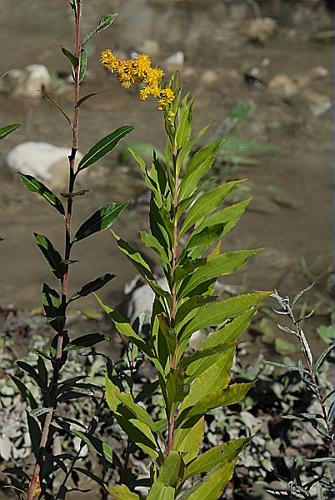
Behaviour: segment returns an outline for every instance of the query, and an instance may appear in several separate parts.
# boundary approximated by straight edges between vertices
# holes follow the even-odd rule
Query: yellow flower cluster
[[[134,84],[142,84],[146,85],[140,91],[140,99],[144,101],[151,95],[158,99],[160,105],[159,109],[163,110],[169,106],[173,101],[175,96],[173,90],[169,87],[162,87],[162,80],[164,73],[159,67],[153,68],[149,56],[142,54],[133,59],[123,60],[118,58],[110,49],[106,49],[101,55],[100,61],[107,70],[118,74],[121,85],[125,88],[129,88]]]

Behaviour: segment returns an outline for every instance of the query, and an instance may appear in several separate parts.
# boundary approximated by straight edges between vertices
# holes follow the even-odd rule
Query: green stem
[[[176,288],[176,282],[175,275],[179,251],[178,236],[178,222],[177,218],[179,179],[176,166],[176,155],[174,151],[173,157],[174,171],[175,175],[173,197],[172,203],[173,209],[173,231],[172,254],[172,263],[171,267],[172,281],[171,291],[172,303],[170,313],[170,325],[173,330],[176,325],[176,318],[178,302]],[[171,451],[173,447],[173,437],[176,413],[172,405],[171,413],[169,417],[168,430],[167,453]],[[171,358],[170,365],[170,370],[175,370],[177,367],[177,363],[178,343]]]

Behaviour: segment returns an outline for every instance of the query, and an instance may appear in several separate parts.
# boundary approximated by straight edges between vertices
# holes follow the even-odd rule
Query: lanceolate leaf
[[[181,404],[180,411],[195,404],[203,398],[208,396],[213,393],[215,393],[219,390],[224,390],[228,385],[230,381],[230,371],[233,363],[233,359],[235,351],[235,348],[231,348],[225,352],[214,362],[196,378],[191,385],[189,392]]]
[[[48,323],[58,332],[60,332],[62,327],[62,323],[63,317],[61,313],[61,299],[58,293],[48,285],[44,283],[42,291],[42,303],[47,319]]]
[[[216,446],[205,452],[190,463],[185,470],[184,479],[186,480],[196,475],[210,472],[215,467],[233,461],[250,441],[250,438],[242,438],[236,440],[230,441],[222,445]]]
[[[167,486],[171,486],[176,487],[180,476],[181,469],[183,465],[181,454],[177,451],[172,450],[165,459],[160,469],[158,480],[162,483]]]
[[[182,497],[182,499],[193,500],[218,500],[221,496],[223,492],[225,487],[231,479],[233,475],[236,463],[236,459],[234,461],[226,463],[224,466],[220,467],[214,472],[207,477],[201,484],[198,488],[189,495]]]
[[[86,433],[80,431],[74,430],[74,434],[79,437],[82,441],[95,450],[100,455],[106,460],[112,464],[117,465],[118,467],[122,466],[118,457],[110,446],[99,439]]]
[[[82,170],[97,162],[100,159],[113,150],[121,139],[127,135],[128,133],[132,131],[134,127],[130,126],[122,126],[106,136],[93,146],[88,152],[81,160],[78,166],[78,171]]]
[[[164,485],[161,481],[157,480],[152,486],[147,497],[147,500],[174,500],[175,498],[175,490],[173,487]]]
[[[79,81],[82,82],[82,81],[85,77],[87,69],[88,58],[86,50],[83,48],[80,53],[79,68]]]
[[[113,500],[140,500],[140,497],[136,494],[130,491],[127,486],[123,485],[118,485],[116,486],[111,486],[113,487],[106,486],[106,489],[111,496]]]
[[[93,281],[88,283],[82,287],[79,291],[76,292],[71,296],[70,301],[73,301],[86,296],[93,292],[97,291],[105,285],[110,281],[117,275],[113,274],[107,273],[104,275],[99,277]]]
[[[254,382],[248,383],[232,384],[222,391],[219,390],[208,395],[201,399],[193,406],[185,408],[179,415],[177,419],[177,425],[181,425],[185,421],[194,423],[206,413],[212,409],[237,403],[244,399],[249,390],[254,386]]]
[[[227,252],[208,260],[205,264],[195,269],[193,273],[186,278],[184,280],[181,284],[178,294],[180,298],[187,296],[198,286],[202,283],[214,278],[221,276],[229,275],[233,273],[246,263],[250,256],[254,255],[260,251],[258,250],[245,250],[247,251]]]
[[[181,182],[179,196],[181,200],[188,198],[192,193],[197,186],[199,182],[210,169],[214,161],[216,155],[219,149],[223,142],[223,138],[221,138],[214,143],[205,146],[199,149],[193,156],[187,168],[187,172]]]
[[[155,293],[163,297],[167,297],[168,295],[160,286],[153,275],[149,266],[139,252],[132,248],[128,243],[123,240],[115,233],[113,233],[117,243],[118,247],[121,251],[127,257],[137,270],[143,277]]]
[[[201,195],[191,208],[185,219],[179,232],[179,238],[193,225],[198,223],[203,217],[208,216],[211,212],[215,210],[221,205],[224,200],[231,192],[241,181],[233,181],[224,184]]]
[[[111,203],[106,205],[96,212],[86,221],[81,225],[74,237],[74,242],[81,240],[95,233],[106,229],[110,227],[127,206],[129,202],[125,202],[121,203]]]
[[[200,418],[193,427],[185,428],[180,427],[175,430],[174,435],[174,440],[173,445],[175,450],[183,453],[183,460],[186,465],[197,456],[199,452],[204,435],[204,418]]]
[[[0,128],[0,140],[5,138],[8,135],[20,127],[20,124],[16,123],[14,123],[7,126],[3,127]]]
[[[65,215],[65,211],[62,203],[58,197],[43,184],[35,178],[33,176],[19,173],[21,180],[24,185],[29,191],[34,192],[38,194],[44,198],[48,203],[56,208],[61,215]]]
[[[216,326],[228,319],[236,317],[239,314],[251,308],[256,306],[270,294],[267,292],[255,292],[253,293],[247,294],[227,299],[205,306],[203,310],[187,325],[181,335],[181,339],[186,338],[196,331],[213,326]]]
[[[125,392],[121,392],[119,388],[110,380],[106,377],[106,399],[109,406],[113,412],[118,412],[118,406],[121,404],[125,406],[133,415],[136,418],[142,422],[154,431],[156,430],[155,424],[149,415],[143,407],[135,403],[131,395]]]
[[[60,280],[61,280],[66,270],[66,265],[63,263],[62,258],[58,251],[54,248],[52,244],[48,238],[43,235],[36,233],[34,233],[35,238],[36,242],[44,257],[51,269],[55,276]]]
[[[65,350],[75,350],[94,346],[98,343],[104,340],[105,340],[105,336],[101,334],[95,333],[91,333],[93,334],[87,334],[83,336],[81,336],[73,340],[66,345]]]
[[[67,57],[71,64],[73,68],[76,68],[78,66],[79,62],[78,58],[67,49],[64,47],[61,48],[61,49],[64,55]]]

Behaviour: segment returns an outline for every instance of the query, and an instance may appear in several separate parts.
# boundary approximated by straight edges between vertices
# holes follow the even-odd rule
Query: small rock
[[[314,79],[321,79],[327,77],[329,72],[328,71],[325,67],[321,66],[317,66],[313,68],[312,68],[309,73],[311,78]]]
[[[158,42],[154,40],[148,39],[146,39],[139,48],[139,53],[144,53],[151,57],[156,57],[158,56],[160,52],[160,48]]]
[[[170,73],[172,73],[176,71],[182,70],[184,65],[184,54],[182,51],[178,51],[170,56],[164,60],[162,64],[165,69]]]
[[[47,68],[43,65],[33,64],[26,67],[25,71],[17,70],[13,70],[8,73],[8,78],[12,86],[13,94],[28,97],[39,97],[42,95],[37,91],[47,91],[51,86],[51,78]]]
[[[256,42],[263,44],[274,32],[276,28],[276,20],[269,18],[265,18],[261,19],[255,19],[250,21],[245,32],[246,35],[251,41]]]
[[[56,146],[51,144],[40,142],[25,142],[14,147],[9,153],[7,157],[7,164],[12,170],[19,171],[25,174],[32,175],[42,182],[47,182],[48,186],[64,189],[67,184],[68,172],[69,166],[68,161],[69,149]],[[82,155],[77,152],[77,161],[81,161]]]
[[[284,74],[279,74],[273,77],[269,83],[269,88],[273,91],[278,95],[284,98],[290,98],[298,94],[298,87],[288,75]]]
[[[305,100],[309,103],[310,110],[314,116],[319,116],[330,110],[332,105],[330,98],[326,95],[320,94],[316,92],[306,89],[302,95]]]
[[[211,86],[216,83],[219,77],[218,76],[217,72],[211,69],[206,69],[208,70],[205,70],[201,77],[201,82],[207,86]]]

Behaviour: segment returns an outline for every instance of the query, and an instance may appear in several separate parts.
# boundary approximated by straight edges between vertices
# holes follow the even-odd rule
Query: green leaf
[[[93,292],[97,291],[98,290],[104,286],[116,276],[115,274],[114,274],[107,273],[102,276],[99,277],[91,282],[90,282],[85,285],[78,291],[73,294],[70,298],[70,302],[86,296]]]
[[[247,444],[250,442],[250,438],[242,438],[240,439],[232,440],[222,445],[216,446],[202,454],[190,463],[187,467],[183,479],[186,480],[196,475],[210,472],[215,467],[220,465],[221,466],[229,462],[234,461]]]
[[[123,485],[116,485],[118,486],[113,486],[111,487],[105,486],[106,489],[111,496],[113,500],[140,500],[140,497],[136,494],[130,491],[127,486]]]
[[[151,249],[157,254],[160,261],[163,266],[169,264],[170,260],[170,253],[171,253],[167,247],[166,250],[165,250],[158,240],[151,234],[141,230],[140,235],[142,241],[146,247]]]
[[[109,228],[124,210],[127,206],[129,202],[125,202],[121,203],[111,203],[103,207],[96,212],[87,220],[82,224],[76,233],[74,238],[74,242],[81,240],[95,233],[105,229]]]
[[[71,64],[74,70],[79,64],[79,61],[77,57],[67,49],[65,47],[61,47],[61,49],[64,55],[67,57]]]
[[[61,313],[61,309],[62,303],[61,299],[58,293],[48,285],[44,283],[42,290],[42,303],[48,322],[59,334],[62,330],[64,317]]]
[[[248,383],[232,384],[222,391],[220,390],[208,395],[201,399],[193,406],[185,408],[178,416],[177,421],[177,426],[184,425],[182,426],[194,425],[195,422],[210,410],[220,407],[235,404],[244,399],[247,393],[253,386],[254,382]]]
[[[65,350],[75,350],[83,348],[91,347],[102,341],[106,339],[104,335],[96,333],[91,333],[93,334],[87,334],[83,336],[81,336],[73,340],[66,345]]]
[[[209,191],[200,196],[197,201],[193,204],[186,217],[183,223],[179,232],[179,238],[181,238],[189,228],[195,224],[199,224],[202,218],[209,215],[212,211],[216,209],[221,205],[224,200],[231,192],[241,181],[232,181],[221,185],[216,188]]]
[[[31,409],[35,409],[38,408],[38,404],[36,400],[29,389],[28,388],[21,380],[14,376],[10,374],[9,375],[11,379],[20,391],[21,394],[23,398],[29,405]]]
[[[30,376],[30,378],[34,380],[37,383],[38,387],[42,389],[42,390],[46,389],[46,386],[41,378],[35,368],[28,363],[24,361],[17,361],[17,365]]]
[[[150,266],[146,262],[140,253],[134,249],[126,242],[120,238],[117,234],[113,232],[118,247],[121,251],[126,256],[152,289],[155,293],[163,297],[167,297],[169,296],[167,292],[163,290],[157,282],[151,271]]]
[[[109,28],[114,21],[118,15],[117,13],[113,13],[115,14],[111,14],[103,15],[100,20],[98,24],[96,32],[99,32],[108,28]]]
[[[77,430],[71,431],[82,440],[86,444],[91,448],[92,448],[100,455],[106,460],[110,463],[120,467],[122,466],[118,457],[111,447],[106,443],[95,437]]]
[[[82,48],[80,53],[79,68],[79,82],[82,82],[85,77],[87,70],[88,56],[86,50],[83,48]]]
[[[203,310],[193,319],[189,323],[179,337],[182,339],[187,338],[197,331],[202,329],[216,326],[228,319],[231,319],[235,317],[239,314],[253,307],[258,306],[260,302],[269,296],[269,292],[255,292],[230,298],[205,306]]]
[[[101,93],[105,91],[98,91],[92,92],[86,95],[79,99],[78,104],[76,105],[80,106],[86,101],[92,97]]]
[[[62,114],[69,124],[71,127],[72,125],[72,123],[70,118],[60,104],[52,98],[49,94],[44,91],[42,92],[42,96],[51,102]]]
[[[233,475],[236,463],[236,459],[232,462],[227,462],[224,466],[220,467],[202,482],[200,486],[189,495],[182,497],[188,500],[218,500],[221,496],[223,492],[225,487],[231,479]]]
[[[229,342],[233,342],[237,341],[240,336],[246,331],[250,324],[255,314],[255,309],[253,308],[241,314],[225,325],[220,329],[213,332],[206,338],[201,347],[204,348],[208,348],[218,346],[223,340]]]
[[[32,450],[35,457],[36,459],[38,456],[41,438],[42,433],[38,422],[35,418],[30,415],[28,411],[26,411],[27,420],[29,433],[31,441],[32,446]]]
[[[147,500],[174,500],[175,498],[175,490],[173,487],[164,485],[163,483],[158,480],[157,480],[152,486],[147,497]]]
[[[66,272],[67,266],[63,262],[62,258],[58,251],[55,249],[50,241],[46,236],[36,233],[34,233],[35,240],[37,245],[41,251],[46,261],[49,265],[52,271],[56,277],[60,280],[62,279],[65,272]]]
[[[106,377],[106,399],[108,404],[110,408],[113,412],[118,413],[118,407],[121,403],[131,412],[133,416],[154,431],[156,430],[155,424],[145,409],[141,406],[135,403],[131,395],[125,392],[121,392],[119,388],[115,385],[114,385],[112,381]]]
[[[183,463],[181,455],[178,451],[172,450],[165,459],[161,466],[158,478],[158,481],[167,486],[171,486],[176,487],[180,477],[180,474]]]
[[[174,433],[173,448],[179,452],[183,452],[183,460],[186,465],[193,460],[198,454],[204,437],[204,418],[200,418],[195,424],[194,426],[187,428],[180,427],[175,429]]]
[[[185,369],[187,374],[189,374],[188,371],[193,372],[190,368],[192,369],[194,364],[198,361],[204,358],[208,358],[208,363],[213,363],[213,359],[212,356],[216,355],[220,355],[220,353],[223,353],[232,348],[236,348],[236,344],[233,342],[228,343],[224,343],[205,349],[200,349],[192,354],[182,358],[179,364],[180,368]]]
[[[130,132],[135,128],[131,126],[122,126],[106,136],[94,145],[88,152],[81,160],[78,166],[78,172],[86,168],[95,163],[100,159],[110,152],[117,146],[118,142]]]
[[[320,368],[327,357],[335,347],[335,343],[332,343],[323,351],[315,363],[313,370],[315,374],[317,373]]]
[[[5,138],[8,135],[17,129],[21,126],[19,123],[14,123],[7,126],[0,128],[0,140]]]
[[[205,146],[201,148],[194,154],[187,167],[186,173],[181,182],[179,194],[179,199],[183,200],[189,197],[195,189],[202,178],[211,168],[217,153],[223,142],[222,137],[220,139],[211,144]]]
[[[241,217],[251,200],[252,199],[250,199],[234,204],[208,217],[196,227],[183,252],[181,258],[186,254],[193,259],[201,257],[206,251],[210,245],[228,233],[236,224]],[[196,245],[204,245],[198,249],[192,247],[196,247]]]
[[[181,413],[186,408],[194,405],[203,398],[210,395],[212,393],[216,393],[220,390],[224,390],[228,385],[230,381],[230,371],[232,367],[235,351],[234,347],[227,350],[218,357],[218,359],[211,363],[209,367],[198,375],[192,383],[188,394],[183,401],[179,409]]]
[[[29,191],[37,193],[41,196],[51,205],[56,208],[56,209],[61,215],[65,215],[65,211],[62,203],[56,195],[43,184],[31,175],[26,175],[19,172],[19,175],[23,184]]]
[[[111,25],[117,16],[118,15],[116,12],[115,14],[103,15],[95,29],[85,37],[82,43],[82,47],[83,46],[96,34],[111,26]]]
[[[207,262],[194,270],[193,273],[186,277],[181,284],[177,295],[181,298],[187,296],[197,287],[201,284],[213,278],[217,278],[220,276],[226,276],[235,272],[246,263],[251,256],[257,254],[260,250],[257,249],[253,250],[249,250],[224,253],[216,257],[207,260]]]

